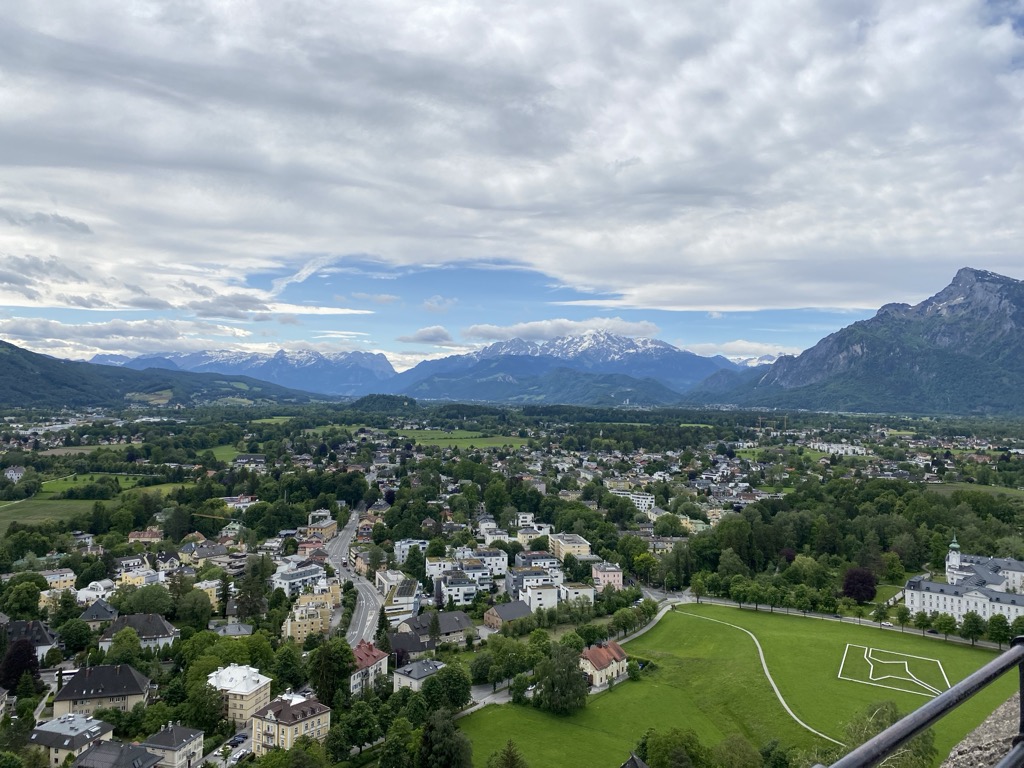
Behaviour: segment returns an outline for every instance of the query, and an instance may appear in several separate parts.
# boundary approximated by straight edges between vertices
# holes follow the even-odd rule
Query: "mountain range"
[[[838,330],[798,356],[784,356],[767,365],[758,360],[735,362],[722,357],[703,357],[656,339],[633,338],[597,331],[541,342],[511,338],[470,353],[426,361],[398,374],[383,355],[360,352],[324,354],[311,350],[270,354],[227,352],[155,353],[135,357],[97,356],[90,364],[60,361],[3,344],[0,353],[18,364],[0,365],[0,405],[91,404],[171,393],[171,402],[210,402],[226,398],[296,402],[317,397],[359,396],[373,393],[407,395],[420,400],[651,406],[682,404],[877,412],[969,414],[1024,413],[1019,393],[1024,389],[1024,282],[977,269],[963,268],[943,291],[916,305],[892,304],[881,307],[874,317]]]

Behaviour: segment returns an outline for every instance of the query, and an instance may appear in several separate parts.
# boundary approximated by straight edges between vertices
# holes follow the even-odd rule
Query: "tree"
[[[231,579],[225,571],[221,576],[218,593],[218,611],[222,619],[227,617],[227,607],[231,597]]]
[[[708,593],[706,578],[706,574],[703,572],[699,572],[692,577],[690,585],[690,590],[699,605],[700,599]]]
[[[440,710],[430,714],[423,727],[416,762],[416,768],[472,768],[472,746],[468,739],[455,725],[450,712],[446,710]]]
[[[959,631],[962,637],[971,641],[972,646],[975,645],[977,639],[984,635],[987,627],[984,619],[977,613],[973,611],[969,611],[964,614]]]
[[[88,623],[78,618],[73,618],[58,627],[57,632],[68,651],[72,653],[77,653],[87,648],[90,644],[92,637],[92,631],[89,626]]]
[[[5,612],[13,619],[30,620],[39,618],[39,609],[40,589],[36,584],[28,582],[22,582],[7,590],[3,602]]]
[[[213,610],[209,597],[205,591],[194,589],[185,595],[178,604],[176,613],[179,621],[200,631],[206,629],[213,614]]]
[[[899,720],[900,715],[894,702],[887,701],[871,705],[852,719],[846,726],[847,742],[851,748],[867,741]],[[934,733],[930,728],[905,744],[896,753],[885,759],[885,765],[895,768],[927,768],[933,765],[937,752],[934,746]]]
[[[881,602],[876,604],[872,612],[872,619],[880,625],[883,622],[888,620],[889,616],[889,606]]]
[[[105,658],[107,664],[124,664],[137,665],[142,651],[140,639],[136,630],[130,627],[126,627],[113,635],[110,647]]]
[[[713,759],[719,768],[762,768],[763,762],[761,754],[744,738],[738,734],[731,734],[712,748],[711,753]]]
[[[430,620],[428,630],[428,635],[435,645],[439,641],[441,633],[439,614],[437,611],[433,611]]]
[[[956,619],[951,615],[947,613],[940,613],[934,620],[933,624],[935,629],[943,634],[944,639],[948,639],[948,635],[956,631],[957,627]]]
[[[442,709],[457,711],[463,708],[471,699],[472,681],[469,674],[459,665],[449,664],[425,680],[421,689],[429,707],[433,710]]]
[[[638,757],[642,748],[646,755],[645,760],[651,768],[709,768],[713,765],[709,750],[701,744],[695,731],[673,728],[666,732],[648,731],[638,746]]]
[[[385,742],[380,751],[377,766],[381,768],[408,768],[411,761],[412,755],[410,748],[412,736],[412,728],[410,722],[405,717],[398,717],[392,723],[386,734]]]
[[[907,624],[911,622],[912,615],[910,610],[906,605],[901,603],[897,606],[896,615],[896,619],[900,626],[902,632]]]
[[[842,591],[844,596],[851,598],[860,604],[873,600],[876,594],[877,579],[871,571],[865,568],[852,567],[844,574]]]
[[[543,659],[535,668],[536,676],[540,681],[534,694],[534,703],[541,708],[559,714],[569,714],[586,706],[588,690],[587,682],[580,672],[578,655],[571,649],[559,644],[552,646],[550,657]]]
[[[75,591],[69,589],[61,590],[57,607],[49,617],[49,624],[53,627],[60,627],[68,621],[76,618],[82,614],[82,608],[78,606]]]
[[[361,700],[355,702],[343,720],[346,735],[351,743],[359,748],[360,754],[365,745],[374,742],[380,735],[380,726],[372,706],[366,701]]]
[[[926,630],[932,626],[932,620],[930,614],[927,612],[922,610],[914,614],[913,621],[914,627],[920,629],[923,637]]]
[[[275,654],[274,668],[274,674],[279,682],[293,688],[297,688],[306,682],[307,677],[303,664],[301,653],[294,643],[286,642],[281,644]]]
[[[307,668],[310,682],[320,701],[333,703],[336,693],[347,685],[356,661],[351,649],[342,637],[335,636],[309,653]]]
[[[584,650],[585,646],[584,642],[581,636],[574,631],[567,632],[560,638],[559,643],[574,650],[574,652],[578,655]]]
[[[219,691],[207,683],[192,685],[189,692],[185,709],[187,722],[191,725],[207,733],[213,733],[225,716],[225,705]]]
[[[159,584],[152,584],[138,588],[131,594],[123,607],[123,612],[130,613],[150,613],[166,616],[170,614],[173,608],[173,600],[167,588]]]
[[[488,768],[529,768],[528,764],[513,740],[509,739],[503,747],[489,756],[486,766]]]
[[[1011,637],[1010,625],[1005,615],[1001,614],[993,614],[988,622],[988,629],[987,634],[990,641],[996,642],[1001,650],[1002,644],[1009,642]]]

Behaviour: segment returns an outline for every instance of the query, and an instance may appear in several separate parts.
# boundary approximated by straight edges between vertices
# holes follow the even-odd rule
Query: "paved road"
[[[358,594],[356,605],[346,639],[350,646],[355,646],[361,640],[373,641],[376,631],[379,610],[383,603],[383,597],[378,593],[373,584],[353,571],[342,566],[343,561],[348,555],[349,548],[354,538],[358,524],[358,516],[353,510],[347,522],[341,529],[338,535],[327,544],[330,561],[342,580],[350,579],[356,587]],[[338,609],[332,618],[332,627],[336,627],[340,622],[343,609]]]

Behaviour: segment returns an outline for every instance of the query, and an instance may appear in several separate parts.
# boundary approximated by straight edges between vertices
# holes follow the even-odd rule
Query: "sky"
[[[0,2],[0,339],[60,357],[208,349],[382,351],[398,369],[515,336],[539,341],[593,329],[658,338],[702,354],[738,357],[798,352],[892,301],[916,303],[941,290],[964,265],[1024,279],[1024,0],[816,1],[481,2],[109,1]]]

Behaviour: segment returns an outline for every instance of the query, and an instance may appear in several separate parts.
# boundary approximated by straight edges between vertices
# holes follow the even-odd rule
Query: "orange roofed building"
[[[580,661],[580,668],[586,675],[590,684],[596,686],[601,686],[627,673],[627,656],[623,649],[614,641],[609,641],[601,645],[590,646],[583,651]]]
[[[353,695],[357,695],[373,686],[378,677],[387,675],[389,654],[377,648],[366,640],[362,640],[352,649],[355,657],[356,667],[350,679],[350,690]]]

